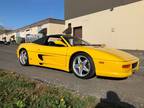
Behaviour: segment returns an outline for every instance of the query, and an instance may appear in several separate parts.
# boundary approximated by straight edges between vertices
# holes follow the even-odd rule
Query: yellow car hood
[[[130,54],[120,50],[109,48],[95,48],[98,50],[109,54],[119,58],[123,61],[127,61],[134,60],[138,59],[138,58]]]
[[[90,47],[97,52],[101,52],[101,57],[103,57],[99,59],[103,59],[115,61],[125,61],[138,60],[138,58],[126,52],[119,50],[111,48],[104,47],[90,46],[89,45],[89,49]]]

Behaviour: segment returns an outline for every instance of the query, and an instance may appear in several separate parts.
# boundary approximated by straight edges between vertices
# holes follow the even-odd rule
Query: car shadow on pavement
[[[30,65],[36,67],[43,69],[51,70],[60,72],[67,73],[68,73],[67,71],[54,68],[46,67],[42,66]],[[70,73],[72,73],[72,72],[68,72]]]
[[[68,72],[64,70],[53,68],[41,66],[33,65],[27,65],[30,66],[37,67],[42,69],[46,69],[50,71],[51,70],[57,72],[59,72],[67,74],[74,74],[72,71]],[[83,79],[80,80],[90,80],[95,78],[107,80],[114,80],[118,81],[128,79],[126,78],[119,78],[107,77],[99,76],[94,75],[94,76],[89,77],[91,78]]]
[[[136,107],[126,102],[121,101],[121,100],[117,94],[118,93],[116,93],[112,91],[108,91],[105,99],[101,98],[99,103],[97,104],[95,108],[134,108]]]
[[[126,80],[127,78],[128,77],[123,78],[119,78],[107,77],[97,76],[98,79],[102,79],[109,80],[118,80],[116,81],[122,80]]]
[[[75,74],[71,71],[68,72],[64,70],[53,68],[48,67],[40,66],[31,65],[31,66],[38,67],[44,69],[52,70],[52,71],[65,73],[66,74],[73,74],[73,75]],[[94,75],[88,78],[81,78],[81,80],[91,80],[91,79],[96,77],[96,75]],[[80,79],[80,78],[79,77],[79,79]],[[30,65],[29,65],[29,66],[30,66]]]

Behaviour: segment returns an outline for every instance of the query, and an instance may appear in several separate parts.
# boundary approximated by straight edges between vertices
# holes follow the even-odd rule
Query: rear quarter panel
[[[35,55],[36,53],[36,51],[38,47],[38,45],[33,43],[26,43],[19,45],[19,46],[17,50],[17,56],[19,59],[19,54],[21,49],[25,49],[27,51],[29,59],[29,63],[34,65],[38,65],[38,60]],[[33,58],[33,59],[32,60],[32,58]]]

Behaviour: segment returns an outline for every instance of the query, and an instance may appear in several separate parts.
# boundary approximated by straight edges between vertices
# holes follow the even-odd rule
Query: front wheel
[[[20,64],[24,66],[25,66],[29,65],[28,56],[28,54],[26,50],[24,49],[20,51],[19,60]]]
[[[88,54],[82,53],[78,53],[80,54],[75,55],[72,61],[72,70],[76,76],[80,78],[87,79],[93,77],[95,74],[95,67],[92,59]]]

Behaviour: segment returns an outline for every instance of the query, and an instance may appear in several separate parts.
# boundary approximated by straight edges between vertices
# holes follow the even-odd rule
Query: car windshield
[[[91,45],[87,42],[77,37],[66,36],[64,37],[71,46],[89,46]]]

